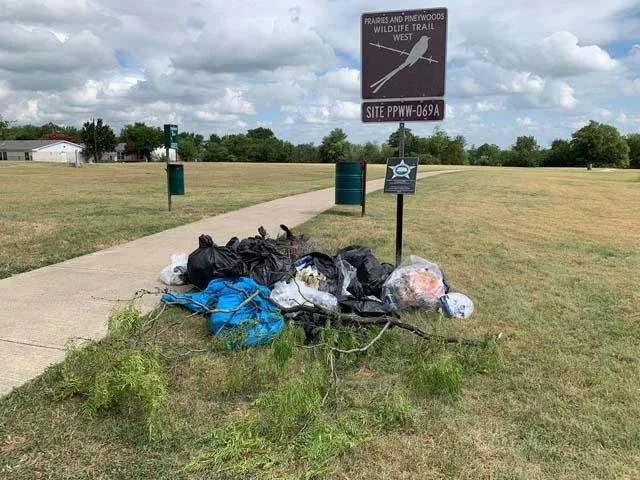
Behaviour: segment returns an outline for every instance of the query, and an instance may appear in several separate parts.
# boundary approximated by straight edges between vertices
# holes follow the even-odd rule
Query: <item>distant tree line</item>
[[[554,139],[549,148],[541,148],[533,136],[519,136],[510,148],[502,149],[497,145],[485,143],[477,147],[473,145],[468,148],[465,138],[460,135],[452,137],[437,127],[431,135],[425,137],[414,134],[409,128],[405,129],[405,156],[417,156],[422,164],[473,165],[527,167],[583,167],[592,163],[595,167],[640,168],[640,132],[622,136],[614,126],[591,121],[588,125],[576,130],[569,139]],[[387,158],[399,155],[399,131],[393,132],[383,144],[372,142],[361,144],[350,143],[344,130],[337,128],[328,133],[317,146],[312,143],[295,144],[278,138],[270,128],[258,127],[241,134],[218,135],[214,133],[207,137],[191,132],[180,132],[178,153],[181,160],[212,162],[258,162],[329,163],[366,160],[371,163],[385,163]],[[65,140],[84,144],[87,157],[100,158],[102,153],[113,151],[118,142],[123,143],[125,153],[147,161],[153,160],[153,151],[163,145],[163,129],[138,122],[126,125],[118,136],[100,118],[95,122],[86,122],[81,129],[71,126],[61,126],[51,123],[40,126],[30,125],[13,125],[0,116],[0,140]]]
[[[640,168],[640,134],[630,134],[623,138],[614,126],[591,121],[590,123],[574,132],[570,140],[562,139],[556,139],[552,141],[550,148],[544,149],[540,148],[533,136],[521,136],[517,138],[515,143],[509,150],[502,150],[496,145],[484,144],[476,148],[472,147],[469,151],[469,164],[476,165],[530,167],[584,167],[590,164],[596,167]]]

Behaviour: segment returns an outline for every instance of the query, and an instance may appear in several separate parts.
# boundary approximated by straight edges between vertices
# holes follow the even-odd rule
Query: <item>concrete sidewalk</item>
[[[334,188],[296,195],[245,208],[165,231],[108,249],[0,280],[0,305],[2,309],[0,320],[0,397],[40,374],[50,365],[63,359],[68,342],[80,339],[99,339],[105,335],[108,315],[118,305],[142,289],[153,290],[166,287],[158,281],[159,272],[169,263],[171,255],[178,252],[190,252],[197,248],[198,238],[201,233],[210,234],[216,242],[225,243],[232,235],[242,238],[255,235],[260,224],[273,234],[280,231],[279,226],[282,222],[291,228],[334,206]],[[158,296],[148,295],[136,302],[145,312],[157,305]],[[384,179],[367,182],[368,192],[382,189]],[[448,170],[418,174],[418,179],[456,171]]]

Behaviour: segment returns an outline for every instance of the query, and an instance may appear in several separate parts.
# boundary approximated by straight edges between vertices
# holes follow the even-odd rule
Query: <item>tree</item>
[[[299,163],[314,163],[319,162],[319,149],[312,143],[305,144],[300,144],[293,147],[292,152],[292,162]]]
[[[186,137],[187,138],[180,138],[178,145],[178,155],[182,161],[195,161],[198,157],[198,150],[193,142],[190,138]]]
[[[436,161],[435,163],[444,163],[443,159],[445,155],[450,142],[450,138],[446,132],[442,129],[440,127],[436,127],[432,135],[427,138],[427,153],[434,157]]]
[[[404,129],[405,134],[404,151],[404,156],[417,155],[419,152],[416,151],[417,141],[419,137],[416,137],[408,127]],[[394,148],[394,155],[399,157],[399,154],[400,128],[390,135],[387,141],[388,145]]]
[[[247,138],[255,140],[264,140],[272,138],[276,138],[272,130],[267,128],[261,127],[256,128],[248,130],[246,136]]]
[[[640,168],[640,134],[629,134],[625,139],[629,147],[629,154],[630,162],[629,166],[632,168]]]
[[[218,162],[229,161],[229,152],[227,149],[220,141],[216,142],[212,142],[210,141],[205,148],[202,154],[202,161],[207,162]]]
[[[508,166],[529,167],[535,167],[538,165],[540,158],[539,152],[540,148],[533,136],[518,136],[511,150],[512,154],[507,159],[508,163],[504,163],[502,164]]]
[[[546,153],[544,160],[543,165],[547,167],[565,167],[574,166],[570,142],[563,139],[557,139],[552,141],[550,149]]]
[[[35,125],[27,124],[28,125],[17,126],[13,128],[13,139],[18,140],[39,140],[42,136],[42,128]]]
[[[7,121],[1,114],[0,117],[0,139],[5,139],[5,137],[7,130],[9,126],[9,121]]]
[[[245,134],[232,134],[230,135],[225,135],[221,140],[221,144],[228,150],[228,161],[247,161],[247,158],[249,150],[249,143]]]
[[[42,139],[45,140],[62,140],[71,142],[76,143],[78,143],[78,139],[75,137],[66,134],[61,132],[55,132],[51,133],[48,133],[44,135],[43,135]]]
[[[104,153],[114,151],[117,144],[117,140],[113,131],[109,125],[103,124],[103,119],[99,119],[95,122],[85,122],[82,130],[80,134],[81,140],[84,144],[84,148],[83,152],[85,159],[93,158],[95,162],[101,161]]]
[[[501,162],[500,156],[501,150],[498,145],[492,144],[484,143],[473,152],[473,154],[470,154],[471,163],[475,165],[488,166],[501,166],[500,160]]]
[[[198,151],[202,149],[204,141],[204,137],[200,134],[196,134],[192,132],[179,132],[179,142],[186,139],[192,142]]]
[[[137,122],[132,125],[128,123],[122,130],[120,136],[121,141],[126,142],[130,147],[130,152],[134,153],[140,157],[144,157],[147,161],[151,161],[151,154],[154,150],[163,145],[164,141],[164,135],[163,130],[157,127],[150,127],[143,123]]]
[[[178,154],[181,159],[185,161],[194,161],[200,159],[202,155],[204,136],[190,132],[180,132],[179,135],[178,150]]]
[[[599,123],[592,120],[588,125],[580,129],[572,134],[571,147],[573,155],[576,160],[576,165],[583,166],[590,164],[597,166],[614,166],[618,168],[625,168],[629,167],[629,146],[625,140],[614,126]]]
[[[372,142],[368,142],[364,144],[362,152],[362,160],[365,160],[369,163],[385,163],[387,158],[383,158],[381,146],[376,143]]]
[[[466,140],[462,135],[458,135],[453,140],[449,140],[444,151],[442,163],[450,165],[462,165],[468,163],[467,154],[465,148]]]
[[[323,163],[336,163],[344,161],[348,159],[350,155],[350,150],[346,134],[341,128],[334,128],[328,135],[324,137],[319,148],[319,154],[320,158]]]

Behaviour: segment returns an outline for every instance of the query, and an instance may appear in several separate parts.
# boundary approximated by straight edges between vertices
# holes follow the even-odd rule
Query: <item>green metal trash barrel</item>
[[[363,198],[363,181],[362,177],[363,169],[361,163],[349,162],[336,163],[335,199],[335,205],[361,205]]]
[[[167,166],[169,186],[169,191],[170,195],[184,195],[184,168],[182,164],[168,163]]]

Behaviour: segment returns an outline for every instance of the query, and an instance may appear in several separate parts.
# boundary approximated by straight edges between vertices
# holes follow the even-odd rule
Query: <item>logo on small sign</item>
[[[405,178],[410,180],[410,175],[411,171],[417,167],[408,165],[404,161],[404,159],[402,159],[401,163],[397,164],[394,166],[388,166],[389,170],[390,168],[393,174],[392,179],[399,178]]]
[[[389,158],[387,162],[387,170],[385,178],[384,193],[399,194],[415,194],[416,182],[417,176],[418,158],[412,157],[401,157],[397,158]]]

